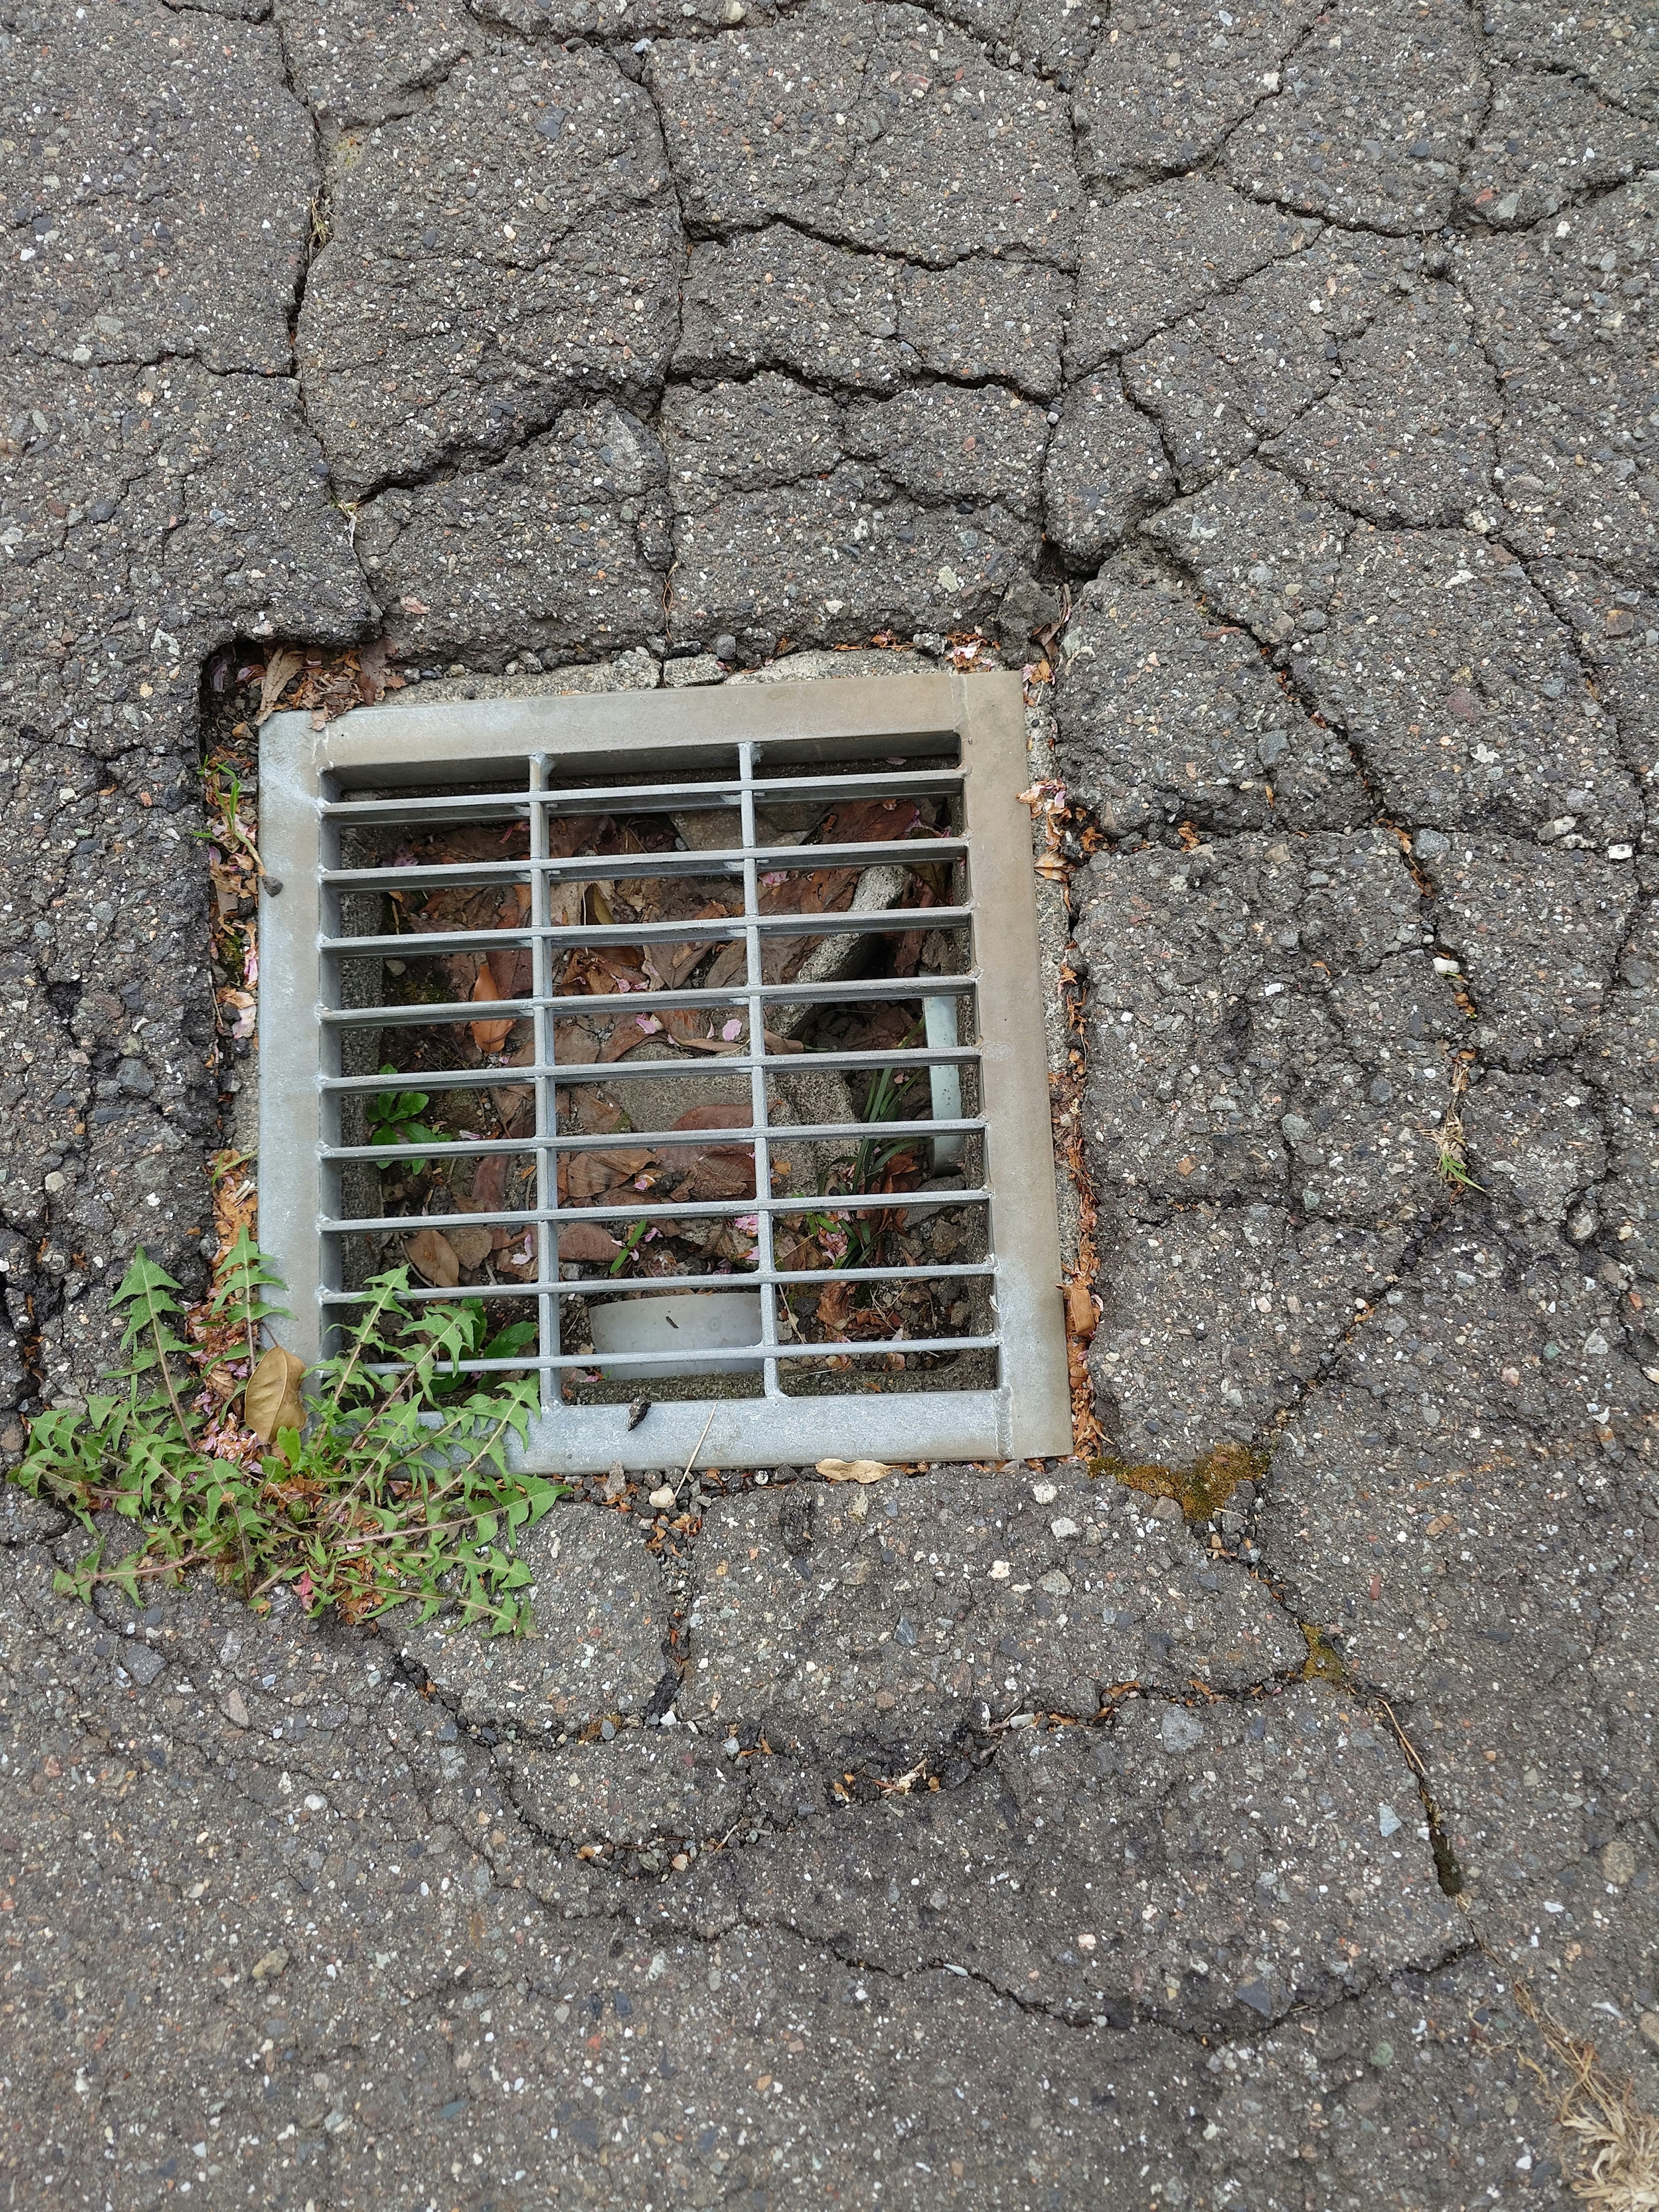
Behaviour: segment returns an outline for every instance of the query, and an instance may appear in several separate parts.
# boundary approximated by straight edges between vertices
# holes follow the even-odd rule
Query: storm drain
[[[331,1347],[374,1274],[407,1267],[413,1300],[461,1302],[477,1373],[536,1371],[542,1406],[525,1458],[541,1470],[805,1463],[830,1455],[901,1461],[1062,1453],[1070,1443],[1063,1319],[1020,684],[1016,677],[929,675],[368,708],[319,731],[303,714],[274,717],[262,740],[261,1227],[295,1309],[285,1340],[309,1360]]]

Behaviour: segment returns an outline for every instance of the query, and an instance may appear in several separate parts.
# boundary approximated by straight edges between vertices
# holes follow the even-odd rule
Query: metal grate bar
[[[329,870],[321,878],[325,886],[337,890],[427,889],[476,884],[525,882],[532,872],[543,872],[553,880],[624,879],[743,875],[748,866],[793,873],[826,867],[865,867],[880,865],[921,866],[954,862],[967,856],[967,843],[959,838],[916,838],[864,843],[760,847],[748,853],[740,849],[675,849],[656,854],[586,854],[544,859],[534,854],[497,861]]]
[[[561,1085],[592,1081],[693,1080],[700,1068],[714,1067],[723,1075],[744,1074],[756,1068],[775,1073],[798,1072],[805,1066],[841,1072],[973,1064],[978,1056],[973,1046],[907,1048],[889,1052],[815,1052],[810,1054],[718,1055],[705,1064],[629,1063],[626,1060],[556,1063],[556,1073]],[[546,1059],[520,1066],[446,1070],[428,1080],[431,1090],[489,1089],[531,1083],[539,1075],[556,1073],[556,1063]],[[386,1090],[389,1079],[381,1074],[349,1077],[322,1076],[319,1086],[325,1093],[379,1092]]]
[[[626,1149],[629,1139],[665,1138],[683,1146],[695,1145],[695,1135],[684,1132],[644,1130],[601,1134],[560,1134],[548,1138],[453,1139],[445,1146],[445,1158],[483,1158],[498,1155],[526,1157],[542,1148],[560,1153]],[[981,1119],[930,1120],[884,1121],[878,1125],[884,1138],[981,1133],[986,1126]],[[867,1136],[871,1123],[788,1124],[784,1132],[787,1141],[811,1143]],[[354,1146],[319,1146],[319,1158],[329,1160],[369,1160],[383,1166],[395,1163],[396,1152],[383,1145]],[[751,1127],[734,1127],[720,1131],[721,1142],[739,1145],[751,1140],[757,1132]],[[915,1203],[915,1194],[910,1193],[908,1202]]]
[[[710,945],[742,940],[751,926],[762,934],[784,937],[900,933],[915,927],[921,915],[930,933],[964,927],[972,918],[967,908],[896,908],[866,913],[780,914],[635,924],[558,925],[345,938],[324,935],[318,942],[321,953],[351,957],[405,957],[416,948],[423,958],[456,951],[479,951],[528,946],[540,938],[551,948],[704,942]]]
[[[1000,1340],[994,1334],[979,1337],[878,1338],[779,1345],[769,1352],[758,1338],[748,1344],[698,1349],[691,1358],[694,1370],[738,1364],[751,1367],[762,1356],[776,1364],[822,1361],[827,1357],[871,1358],[901,1350],[907,1354],[957,1353],[967,1349],[994,1350]],[[512,1363],[520,1368],[567,1371],[661,1365],[660,1349],[634,1352],[589,1352],[535,1355],[526,1352]],[[412,1303],[453,1302],[453,1292],[413,1289],[404,1295]],[[325,1301],[331,1309],[364,1303],[364,1294],[331,1293]]]
[[[822,1288],[833,1279],[856,1282],[922,1281],[938,1279],[968,1279],[995,1275],[994,1261],[977,1261],[914,1267],[893,1267],[865,1269],[805,1270],[756,1270],[659,1279],[621,1278],[608,1282],[546,1280],[546,1294],[557,1297],[586,1297],[597,1290],[662,1289],[665,1279],[671,1280],[673,1290],[753,1288],[766,1281],[778,1285]],[[468,1286],[467,1296],[525,1297],[534,1285],[498,1282]],[[362,1292],[341,1291],[326,1294],[337,1304],[362,1298]],[[418,1292],[412,1289],[410,1294],[441,1299],[455,1294],[439,1289]],[[483,1221],[486,1217],[457,1217],[455,1225]],[[436,1217],[421,1217],[422,1227],[441,1225]],[[525,1216],[521,1225],[528,1226],[535,1217]]]
[[[545,1004],[549,1012],[592,1015],[720,1009],[742,1006],[756,997],[767,1005],[836,1005],[854,999],[861,1004],[972,996],[978,981],[977,970],[957,975],[921,978],[860,979],[854,990],[846,982],[763,984],[757,993],[736,985],[720,989],[630,993],[625,996],[585,994],[551,997]],[[398,1005],[321,1010],[319,1018],[325,1029],[364,1026],[439,1026],[476,1021],[479,1010],[476,1001],[453,1001],[416,1006]],[[528,1017],[539,1002],[533,1000],[500,1000],[492,1002],[492,1014],[501,1018]]]
[[[754,789],[755,748],[751,743],[739,746],[746,969],[750,1039],[765,1036],[765,1006],[759,994],[763,984],[760,923],[758,844]],[[769,1399],[781,1395],[775,1352],[778,1342],[772,1209],[769,1204],[757,1207],[757,1273],[761,1285],[761,1340],[768,1350],[763,1364],[763,1390]],[[756,1132],[753,1151],[755,1196],[772,1195],[771,1150],[767,1131],[769,1109],[764,1069],[757,1060],[750,1070],[750,1115]]]
[[[526,1208],[521,1212],[464,1216],[465,1221],[484,1225],[519,1219],[526,1224],[541,1220],[574,1224],[628,1222],[666,1218],[727,1219],[754,1213],[788,1214],[822,1210],[837,1214],[889,1211],[900,1203],[915,1211],[952,1210],[988,1201],[989,1194],[981,1188],[930,1195],[918,1206],[915,1194],[833,1200],[775,1195],[763,1199],[665,1201],[646,1206],[606,1205]],[[408,1231],[434,1224],[435,1216],[376,1217],[380,1226]],[[328,1232],[341,1234],[368,1229],[368,1219],[324,1218],[321,1224]],[[663,1279],[650,1286],[659,1290],[678,1279]],[[590,1282],[589,1289],[611,1286]]]
[[[538,927],[532,945],[533,1035],[537,1072],[533,1079],[538,1134],[556,1128],[556,1107],[551,1073],[556,1054],[555,1024],[550,1010],[552,995],[551,943],[545,928],[550,918],[549,876],[538,866],[532,889],[533,917]],[[556,1284],[559,1279],[556,1217],[556,1156],[540,1146],[536,1155],[537,1215],[537,1271],[539,1279]],[[562,1316],[558,1297],[544,1292],[538,1299],[538,1344],[556,1357],[561,1346]],[[546,811],[532,805],[530,823],[532,854],[540,863],[546,854]],[[528,763],[532,797],[544,789],[547,772],[546,757],[537,754]],[[550,1369],[543,1368],[540,1379],[544,1415],[551,1414],[556,1406]]]
[[[967,1350],[993,1350],[1000,1341],[995,1336],[933,1339],[874,1339],[780,1346],[769,1356],[775,1364],[822,1361],[829,1355],[849,1359],[877,1358],[898,1350],[908,1354],[957,1354]],[[547,1355],[524,1354],[515,1364],[523,1370],[539,1369],[547,1372],[575,1372],[650,1368],[660,1372],[663,1353],[655,1349],[633,1352],[593,1352]],[[749,1345],[699,1349],[687,1365],[692,1373],[750,1369],[765,1352],[758,1340]],[[453,1294],[432,1292],[419,1294],[429,1299]]]
[[[533,800],[552,815],[574,817],[625,811],[643,813],[687,810],[687,799],[702,800],[702,811],[740,805],[742,787],[741,775],[703,782],[646,783],[541,791]],[[323,799],[318,806],[323,818],[367,827],[524,817],[532,803],[520,790],[471,794],[465,799],[446,796],[378,799]],[[907,769],[874,773],[768,778],[756,787],[768,806],[808,803],[819,799],[848,799],[893,796],[955,796],[963,787],[961,769]]]

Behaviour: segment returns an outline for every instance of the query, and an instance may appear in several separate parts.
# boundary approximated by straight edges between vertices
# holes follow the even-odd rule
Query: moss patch
[[[1304,1680],[1321,1679],[1344,1686],[1349,1681],[1347,1668],[1339,1649],[1322,1630],[1304,1620],[1300,1625],[1309,1649],[1309,1657],[1303,1669]]]
[[[1114,1456],[1103,1456],[1089,1462],[1091,1475],[1109,1478],[1146,1495],[1175,1498],[1188,1522],[1203,1523],[1219,1510],[1241,1481],[1261,1482],[1267,1473],[1271,1454],[1262,1448],[1230,1442],[1201,1455],[1188,1468],[1173,1468],[1156,1462],[1131,1465]]]

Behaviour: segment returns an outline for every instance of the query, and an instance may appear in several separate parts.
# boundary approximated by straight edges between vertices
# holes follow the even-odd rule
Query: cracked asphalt
[[[141,1240],[193,1291],[213,1251],[203,1161],[252,1071],[216,1033],[196,763],[222,648],[386,640],[410,683],[653,685],[939,659],[969,629],[1011,665],[1052,659],[1034,716],[1064,784],[1078,1062],[1056,1100],[1097,1207],[1100,1316],[1086,1357],[1106,1456],[1043,1468],[938,1468],[848,1498],[801,1469],[698,1489],[696,1540],[672,1573],[592,1484],[533,1532],[538,1634],[508,1646],[396,1618],[372,1634],[250,1614],[210,1589],[86,1610],[52,1589],[77,1539],[12,1488],[0,1492],[2,2176],[6,2205],[527,2212],[544,2205],[1111,2207],[1269,2212],[1566,2205],[1575,2165],[1516,1984],[1657,2105],[1659,960],[1648,791],[1659,753],[1659,394],[1654,372],[1659,21],[1619,1],[1567,16],[1536,0],[1112,1],[726,0],[0,0],[0,550],[1,1447],[94,1382],[111,1346],[107,1294]],[[1157,1480],[1228,1443],[1251,1475],[1188,1518]]]

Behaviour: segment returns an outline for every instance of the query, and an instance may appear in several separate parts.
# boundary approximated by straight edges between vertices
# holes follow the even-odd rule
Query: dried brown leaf
[[[495,1231],[488,1226],[479,1225],[456,1229],[447,1232],[447,1240],[463,1268],[471,1270],[481,1266],[493,1248]]]
[[[254,719],[257,728],[275,712],[281,695],[303,666],[303,657],[300,653],[280,647],[268,658],[261,681],[260,698]]]
[[[278,1346],[269,1349],[255,1366],[244,1394],[243,1424],[269,1446],[284,1429],[303,1430],[307,1418],[300,1389],[306,1371],[304,1360]]]
[[[569,1200],[578,1204],[586,1202],[643,1172],[651,1164],[653,1155],[647,1150],[597,1152],[579,1152],[568,1157],[565,1182]]]
[[[883,1479],[894,1471],[888,1464],[868,1460],[847,1461],[836,1458],[827,1458],[817,1463],[817,1471],[831,1482],[852,1482],[866,1486]]]
[[[818,1295],[817,1312],[818,1321],[827,1335],[838,1340],[842,1338],[850,1318],[854,1292],[852,1285],[845,1281],[836,1280],[829,1284]]]
[[[382,636],[360,647],[357,656],[359,695],[362,704],[377,704],[386,690],[404,689],[404,679],[388,666],[389,641]]]
[[[678,1199],[702,1201],[751,1198],[754,1194],[754,1170],[751,1149],[745,1147],[710,1147],[698,1156],[675,1194]]]
[[[485,1157],[478,1162],[473,1177],[470,1204],[471,1211],[492,1212],[501,1210],[504,1202],[507,1176],[510,1163],[509,1155],[498,1154]]]
[[[453,1288],[459,1283],[461,1264],[454,1246],[442,1232],[429,1228],[417,1231],[405,1240],[404,1249],[411,1264],[428,1284],[438,1288]]]
[[[559,1230],[558,1249],[561,1261],[604,1262],[617,1257],[623,1248],[605,1230],[597,1224],[578,1224]]]
[[[475,1021],[471,1025],[471,1038],[481,1054],[500,1053],[505,1047],[513,1024],[511,1018]],[[503,994],[498,987],[489,959],[480,961],[471,995],[474,1003],[498,1001]]]
[[[605,1134],[617,1128],[624,1118],[617,1101],[601,1094],[594,1085],[580,1084],[561,1088],[556,1095],[556,1109],[561,1131],[568,1128],[572,1133],[584,1135]]]
[[[908,797],[874,798],[841,804],[823,817],[816,834],[817,842],[859,844],[901,839],[925,828],[917,803]]]

